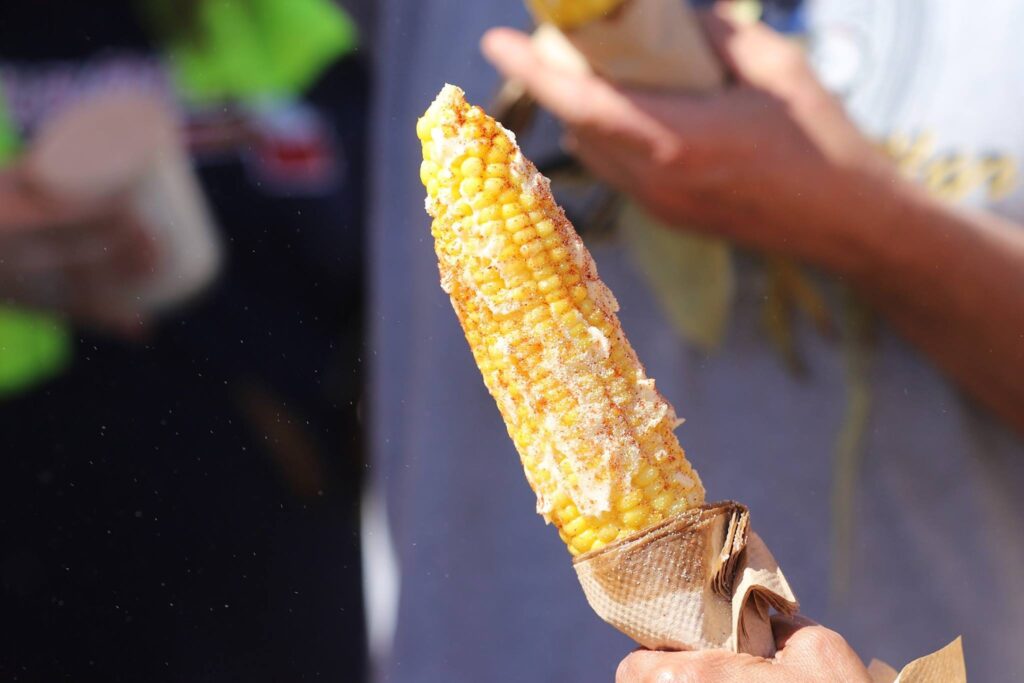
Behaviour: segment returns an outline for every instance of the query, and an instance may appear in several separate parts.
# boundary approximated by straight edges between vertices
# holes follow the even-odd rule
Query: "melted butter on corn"
[[[548,181],[523,157],[513,136],[478,107],[468,105],[461,89],[448,85],[416,125],[424,156],[421,171],[444,291],[449,294],[476,361],[519,452],[529,482],[538,499],[537,511],[555,526],[573,554],[589,551],[634,533],[703,502],[704,491],[674,434],[677,417],[645,372],[619,325],[617,300],[599,278],[593,258],[551,195]]]

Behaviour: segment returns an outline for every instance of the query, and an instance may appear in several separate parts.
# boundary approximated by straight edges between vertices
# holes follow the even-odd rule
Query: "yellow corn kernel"
[[[641,487],[646,487],[655,482],[658,478],[658,472],[656,468],[652,466],[646,466],[640,470],[634,478],[634,485]]]
[[[648,500],[652,500],[662,494],[664,490],[664,485],[657,479],[647,486],[642,488],[642,494],[644,499]],[[635,476],[633,484],[639,486]]]
[[[601,18],[609,14],[620,6],[625,0],[527,0],[527,5],[538,22],[550,22],[562,28],[571,28],[582,25]]]
[[[674,434],[675,413],[654,388],[621,331],[613,299],[597,278],[595,264],[534,167],[524,158],[507,132],[477,107],[469,105],[460,89],[448,85],[416,125],[425,160],[420,168],[442,278],[489,391],[498,404],[545,519],[555,525],[572,555],[601,548],[702,503],[704,491]]]
[[[575,505],[569,504],[559,510],[557,514],[559,519],[564,525],[579,517],[579,513]]]
[[[633,489],[619,498],[617,505],[618,511],[626,512],[640,505],[643,501],[643,495],[641,490]]]
[[[572,544],[573,548],[582,553],[590,550],[595,541],[597,541],[597,534],[592,528],[588,528],[573,537]]]
[[[462,197],[467,198],[473,198],[479,193],[483,185],[478,177],[470,177],[464,179],[460,185],[459,190]]]
[[[669,508],[674,501],[670,494],[663,493],[651,499],[651,505],[657,512],[664,512]]]
[[[564,526],[563,529],[570,537],[574,537],[586,530],[590,528],[587,517],[580,516],[573,520]]]
[[[621,515],[622,522],[625,527],[631,529],[640,529],[646,520],[647,516],[646,510],[641,507],[637,507],[627,511]],[[567,530],[568,534],[573,535],[572,531]]]
[[[686,511],[690,507],[688,499],[684,499],[674,500],[668,510],[668,517],[674,517]]]
[[[612,524],[607,524],[598,531],[598,539],[602,542],[606,544],[614,541],[618,537],[619,528]]]

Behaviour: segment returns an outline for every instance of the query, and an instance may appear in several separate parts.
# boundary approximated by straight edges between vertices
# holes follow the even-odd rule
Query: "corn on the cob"
[[[512,135],[479,108],[468,104],[461,89],[447,85],[416,125],[423,152],[421,179],[425,187],[443,288],[449,294],[485,382],[500,409],[538,500],[538,512],[556,526],[573,555],[596,549],[703,502],[703,489],[673,432],[677,422],[674,411],[654,387],[624,335],[616,315],[617,303],[598,277],[592,257],[552,197],[547,180],[521,154]]]
[[[623,4],[626,0],[527,0],[527,4],[535,18],[539,22],[550,22],[563,29],[573,28],[593,21],[609,14]]]

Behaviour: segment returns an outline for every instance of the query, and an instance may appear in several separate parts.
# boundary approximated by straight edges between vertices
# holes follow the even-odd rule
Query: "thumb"
[[[484,55],[506,78],[520,81],[539,103],[571,126],[589,125],[607,118],[628,121],[632,113],[626,101],[607,82],[588,74],[573,73],[546,63],[537,52],[530,38],[522,33],[511,29],[497,28],[487,32],[482,39],[481,48]]]
[[[789,615],[776,614],[772,616],[771,623],[777,649],[782,650],[786,648],[790,638],[804,628],[818,626],[818,624],[812,620],[799,614]]]
[[[779,648],[775,661],[787,669],[794,671],[812,672],[827,670],[834,674],[829,680],[870,683],[870,679],[860,659],[844,638],[837,633],[800,616],[783,616],[777,615],[772,618],[773,631]]]
[[[531,95],[545,108],[571,127],[596,130],[625,139],[644,142],[656,147],[672,137],[671,126],[659,119],[657,97],[620,90],[602,78],[590,74],[573,72],[547,63],[538,53],[529,37],[517,31],[499,28],[488,31],[481,41],[481,48],[484,55],[505,77],[520,81]],[[681,117],[681,105],[674,113],[677,119]]]
[[[744,21],[737,18],[727,2],[718,2],[713,8],[699,14],[706,35],[714,51],[738,81],[754,87],[777,93],[786,89],[794,77],[809,74],[809,69],[803,50],[791,41],[761,22]]]

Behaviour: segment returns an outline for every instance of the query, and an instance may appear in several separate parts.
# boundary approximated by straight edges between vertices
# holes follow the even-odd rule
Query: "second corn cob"
[[[527,0],[527,4],[538,22],[550,22],[563,29],[567,29],[585,24],[608,15],[625,2],[625,0]]]
[[[416,125],[423,152],[421,179],[425,187],[443,288],[449,295],[486,384],[498,405],[538,500],[538,512],[556,526],[573,555],[589,551],[630,535],[703,502],[704,492],[673,432],[677,422],[674,411],[654,387],[624,335],[616,315],[617,303],[598,277],[592,257],[552,197],[547,180],[521,154],[512,135],[479,108],[468,104],[461,89],[448,85]]]

